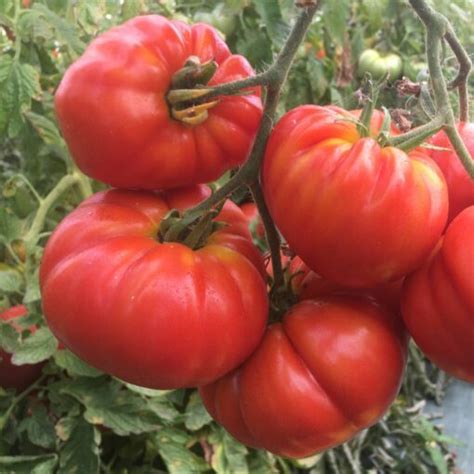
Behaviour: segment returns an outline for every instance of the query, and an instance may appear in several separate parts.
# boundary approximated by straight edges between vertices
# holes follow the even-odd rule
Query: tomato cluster
[[[260,241],[266,236],[253,203],[241,209],[230,201],[194,220],[195,207],[210,195],[207,183],[246,161],[263,113],[259,88],[202,102],[196,100],[208,87],[248,77],[254,73],[243,57],[232,55],[217,31],[204,24],[189,25],[152,15],[135,18],[97,38],[65,75],[55,97],[58,120],[75,162],[87,175],[117,187],[91,196],[61,222],[47,243],[41,266],[41,287],[46,321],[61,343],[93,366],[132,383],[155,388],[199,387],[205,405],[213,417],[241,442],[290,457],[304,456],[342,443],[378,420],[396,397],[404,372],[408,339],[403,319],[426,354],[450,372],[472,381],[473,310],[472,259],[473,208],[455,218],[441,241],[451,201],[453,214],[470,204],[470,187],[454,157],[433,153],[434,162],[420,148],[407,154],[378,140],[385,115],[376,111],[364,137],[357,123],[361,113],[332,106],[301,106],[287,113],[273,129],[264,158],[261,180],[268,211],[296,258],[288,258],[286,298],[267,327],[269,303],[263,257],[253,243],[248,223]],[[465,180],[462,198],[453,197],[459,190],[457,179]],[[439,344],[438,332],[445,330],[446,345]]]

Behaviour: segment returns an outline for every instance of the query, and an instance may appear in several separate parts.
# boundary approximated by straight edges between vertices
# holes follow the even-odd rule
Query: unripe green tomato
[[[236,18],[234,14],[230,13],[226,13],[224,10],[224,4],[218,4],[212,12],[204,12],[198,13],[194,16],[195,20],[201,22],[209,24],[213,26],[221,32],[226,36],[230,35],[234,30],[236,26]]]
[[[419,80],[418,75],[422,72],[427,72],[427,63],[418,61],[412,62],[408,60],[404,63],[404,67],[403,71],[405,76],[409,78],[410,80],[415,81]],[[427,78],[422,78],[425,79]]]
[[[360,55],[358,65],[358,73],[361,78],[366,73],[370,73],[373,79],[380,79],[388,73],[389,75],[389,79],[393,81],[401,77],[403,66],[402,58],[393,52],[382,56],[376,49],[367,49]]]

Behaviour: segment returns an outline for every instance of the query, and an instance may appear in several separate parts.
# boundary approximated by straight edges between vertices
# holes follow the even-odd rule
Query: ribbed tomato
[[[470,206],[460,213],[449,226],[436,254],[424,266],[408,277],[403,287],[401,305],[403,317],[409,331],[420,348],[433,362],[453,376],[474,383],[474,213],[474,206]]]
[[[232,55],[218,32],[210,26],[203,24],[188,25],[179,21],[171,21],[156,14],[137,17],[101,35],[90,44],[82,57],[68,69],[56,93],[55,104],[60,127],[73,156],[80,169],[87,175],[117,187],[144,189],[163,189],[213,181],[225,171],[245,162],[261,118],[262,108],[259,89],[251,89],[248,94],[222,97],[217,105],[208,111],[208,118],[198,126],[186,125],[171,117],[166,97],[170,88],[173,74],[182,68],[189,57],[197,57],[202,64],[213,59],[219,67],[208,84],[215,85],[245,78],[254,74],[246,59],[238,55]]]
[[[40,273],[44,312],[48,324],[55,335],[69,349],[91,365],[134,384],[163,389],[199,385],[216,379],[243,362],[260,341],[265,328],[268,306],[265,282],[252,262],[256,262],[263,272],[263,263],[257,249],[251,243],[245,217],[237,206],[228,201],[217,220],[230,224],[211,235],[204,247],[194,250],[180,243],[159,242],[157,235],[160,223],[171,208],[183,209],[197,203],[209,194],[208,188],[201,186],[196,188],[157,193],[114,190],[98,193],[87,200],[61,222],[46,246]]]
[[[440,171],[430,159],[417,150],[408,155],[394,147],[382,147],[372,138],[360,138],[352,114],[333,106],[324,107],[307,105],[296,108],[285,115],[272,132],[264,159],[263,188],[272,217],[293,251],[302,258],[309,267],[325,278],[348,287],[372,287],[385,282],[394,281],[420,266],[429,255],[439,238],[446,222],[448,207],[446,184]]]
[[[43,364],[36,364],[14,365],[11,360],[11,355],[0,348],[0,387],[5,388],[13,388],[19,391],[23,391],[25,389],[41,376]],[[16,330],[21,331],[14,319],[27,314],[27,308],[23,305],[16,305],[0,313],[0,318],[4,321],[8,321]],[[37,329],[33,326],[29,330],[33,332]]]
[[[199,389],[208,412],[237,439],[247,445],[268,450],[276,454],[291,457],[303,457],[347,441],[359,431],[373,424],[383,415],[398,393],[406,361],[406,335],[399,319],[393,317],[378,306],[362,298],[337,296],[300,302],[287,313],[282,322],[270,326],[258,348],[240,368],[217,381]]]
[[[444,132],[440,130],[430,141],[431,144],[448,150],[430,149],[430,155],[440,168],[443,173],[447,183],[449,196],[449,211],[448,224],[453,219],[464,209],[469,206],[474,205],[474,181],[467,173],[456,153],[452,148],[450,141]],[[458,131],[474,161],[474,123],[459,123]]]

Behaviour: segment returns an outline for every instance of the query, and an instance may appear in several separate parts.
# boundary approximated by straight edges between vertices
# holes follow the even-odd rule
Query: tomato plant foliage
[[[450,441],[420,413],[419,400],[439,397],[442,384],[438,371],[411,345],[407,372],[400,394],[383,420],[345,445],[302,460],[291,460],[240,444],[211,419],[195,389],[155,390],[120,381],[85,363],[56,340],[44,320],[39,283],[39,267],[46,241],[59,222],[85,199],[105,188],[103,184],[88,179],[77,170],[59,129],[54,111],[54,95],[68,66],[78,59],[95,36],[140,14],[159,14],[169,19],[189,23],[200,21],[212,24],[223,35],[231,53],[246,56],[244,74],[265,69],[283,45],[295,17],[294,1],[236,0],[195,1],[171,0],[150,3],[143,0],[65,2],[60,0],[0,1],[0,20],[0,312],[25,304],[28,312],[17,319],[16,328],[0,317],[0,375],[5,353],[9,369],[35,367],[26,387],[20,382],[19,391],[5,384],[0,389],[0,472],[65,473],[121,472],[126,473],[182,473],[346,472],[354,468],[406,473],[420,465],[446,473],[452,462],[447,446]],[[423,74],[423,28],[403,0],[325,2],[311,24],[305,41],[300,47],[277,110],[281,117],[291,108],[303,104],[335,104],[350,110],[357,107],[354,92],[361,86],[357,72],[357,59],[365,49],[375,49],[383,55],[394,54],[402,59],[404,73],[416,78]],[[411,123],[424,122],[433,105],[429,93],[401,98],[390,84],[380,92],[385,105],[409,109]],[[469,8],[470,0],[441,1],[438,8],[455,22],[459,36],[468,49],[474,46],[472,31],[474,9]],[[243,95],[232,97],[231,104],[252,103],[255,110],[244,121],[253,121],[260,111],[256,96]],[[456,65],[449,56],[444,62],[448,76],[455,77]],[[214,179],[225,167],[219,166],[204,179]],[[239,204],[249,199],[244,192],[233,197]],[[262,247],[262,229],[252,223]],[[95,132],[94,116],[90,117],[90,132]],[[245,148],[251,138],[243,136],[241,146]],[[139,310],[146,321],[146,307]]]

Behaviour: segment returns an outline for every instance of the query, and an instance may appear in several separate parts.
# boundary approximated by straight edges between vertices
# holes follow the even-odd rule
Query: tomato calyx
[[[227,224],[213,220],[220,214],[222,205],[217,208],[214,208],[202,215],[197,216],[192,214],[182,214],[176,209],[171,210],[162,221],[159,229],[157,238],[161,243],[170,242],[179,242],[194,250],[204,247],[212,234],[225,226]]]
[[[210,90],[205,87],[214,75],[217,69],[217,63],[213,60],[202,63],[198,57],[194,56],[190,56],[186,61],[182,69],[178,70],[173,76],[171,82],[171,87],[167,95],[167,100],[171,117],[176,120],[186,125],[195,126],[204,122],[208,117],[208,110],[212,108],[218,104],[219,100],[213,100],[206,102],[200,103],[199,98],[207,94]]]

